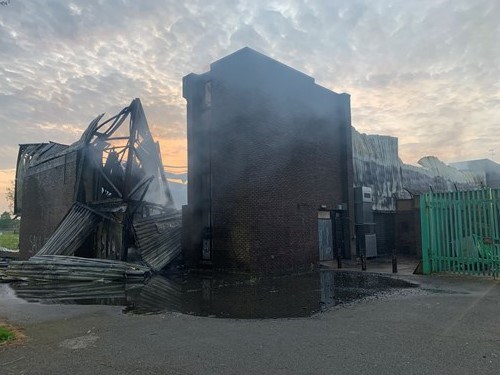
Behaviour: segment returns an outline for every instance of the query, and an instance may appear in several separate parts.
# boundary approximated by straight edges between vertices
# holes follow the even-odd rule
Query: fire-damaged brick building
[[[187,102],[188,172],[188,203],[183,209],[183,249],[187,266],[209,265],[214,268],[266,273],[305,269],[317,264],[321,256],[319,250],[342,255],[348,259],[355,254],[352,235],[353,189],[352,142],[349,94],[336,93],[316,84],[313,78],[251,49],[244,48],[211,64],[209,71],[203,74],[188,74],[183,81],[183,95]],[[322,230],[334,231],[333,241],[322,244]],[[329,221],[325,227],[323,220]]]
[[[91,122],[79,140],[68,146],[51,142],[20,145],[17,164],[14,213],[21,217],[20,234],[20,255],[22,259],[45,255],[61,255],[112,260],[133,261],[140,260],[154,270],[160,270],[180,254],[180,213],[175,210],[173,200],[163,168],[159,146],[151,134],[140,99],[135,99],[116,115],[106,120],[100,115]]]

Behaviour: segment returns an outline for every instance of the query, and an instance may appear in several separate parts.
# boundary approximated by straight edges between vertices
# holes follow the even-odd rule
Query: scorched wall
[[[218,268],[255,272],[279,272],[308,268],[318,263],[318,211],[322,205],[332,209],[343,203],[352,210],[352,159],[350,97],[346,94],[338,94],[315,84],[314,79],[246,47],[212,64],[209,72],[200,75],[190,74],[184,78],[184,96],[187,100],[188,122],[188,163],[189,167],[188,204],[183,211],[183,241],[185,260],[190,267],[205,264]],[[349,245],[344,255],[350,257]]]

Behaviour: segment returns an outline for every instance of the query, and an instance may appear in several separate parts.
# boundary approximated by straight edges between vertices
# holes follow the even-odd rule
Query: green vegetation
[[[7,187],[5,197],[7,201],[9,206],[9,210],[12,212],[13,211],[15,196],[15,183],[14,181],[10,181],[10,185],[11,186]]]
[[[15,334],[12,332],[7,328],[3,326],[0,326],[0,344],[4,343],[5,342],[10,341],[15,339]]]
[[[4,211],[4,212],[0,214],[0,230],[18,230],[20,225],[20,220],[11,217],[10,213],[6,211]]]
[[[0,216],[0,247],[2,247],[10,249],[15,250],[19,248],[19,227],[20,221],[12,218],[8,212],[3,212]]]
[[[15,250],[19,248],[19,235],[18,233],[8,232],[2,232],[0,229],[0,247],[3,247],[8,249]]]

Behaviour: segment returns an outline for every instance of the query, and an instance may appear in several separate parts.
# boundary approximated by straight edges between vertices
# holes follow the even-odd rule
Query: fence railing
[[[435,272],[449,272],[469,274],[478,274],[498,276],[500,269],[500,235],[499,231],[500,215],[500,189],[483,189],[479,190],[443,193],[429,193],[421,196],[422,265],[424,274]]]

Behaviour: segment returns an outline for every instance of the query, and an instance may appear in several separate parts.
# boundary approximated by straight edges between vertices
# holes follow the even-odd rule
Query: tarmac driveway
[[[421,287],[332,309],[309,318],[252,320],[215,319],[172,313],[149,315],[123,314],[121,307],[30,304],[15,298],[6,284],[0,284],[0,317],[22,329],[27,337],[23,344],[0,347],[0,374],[290,374],[500,374],[500,282],[495,280],[452,276],[411,276],[410,280],[420,283]]]

